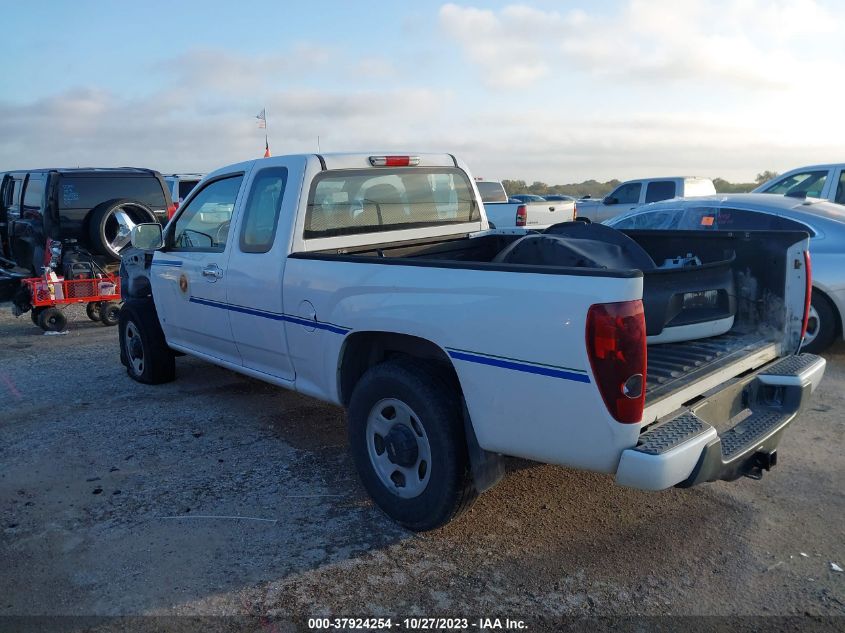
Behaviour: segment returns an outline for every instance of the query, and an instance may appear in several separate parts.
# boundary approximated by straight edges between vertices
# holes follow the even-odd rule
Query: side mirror
[[[146,251],[154,251],[163,248],[163,234],[161,225],[158,223],[142,223],[133,227],[131,233],[131,243],[133,247]]]
[[[608,196],[603,199],[603,204],[608,205],[613,205],[618,203],[618,199],[614,197],[610,196]]]

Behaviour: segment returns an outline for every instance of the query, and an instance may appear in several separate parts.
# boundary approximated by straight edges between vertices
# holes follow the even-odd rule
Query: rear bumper
[[[735,479],[741,476],[758,477],[776,464],[776,449],[784,431],[799,415],[823,377],[826,361],[822,358],[808,353],[781,359],[742,379],[730,383],[679,415],[659,423],[642,434],[636,447],[623,451],[615,479],[620,485],[649,490],[659,490],[674,486],[686,487],[710,481]]]

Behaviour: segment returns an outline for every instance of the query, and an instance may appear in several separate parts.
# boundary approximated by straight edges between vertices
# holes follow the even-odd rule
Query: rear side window
[[[659,210],[654,210],[624,217],[618,220],[612,220],[609,224],[615,228],[620,229],[653,230],[665,230],[675,228],[682,214],[680,210],[676,209],[663,209]]]
[[[177,218],[171,243],[171,250],[188,251],[221,252],[225,250],[232,216],[243,175],[236,175],[212,181],[194,196],[183,209]]]
[[[486,182],[475,182],[483,203],[490,202],[507,202],[507,195],[501,183],[488,181]]]
[[[71,176],[65,175],[60,178],[58,195],[59,207],[63,209],[91,209],[106,201],[117,199],[129,199],[140,202],[154,210],[162,210],[166,208],[164,192],[158,178],[151,176],[126,177],[116,176]]]
[[[178,199],[181,203],[195,187],[199,181],[183,181],[178,182]]]
[[[676,187],[675,182],[669,181],[657,181],[648,183],[646,192],[645,201],[647,203],[660,201],[674,198],[676,194]]]
[[[22,184],[22,180],[16,179],[12,181],[10,189],[10,197],[8,202],[9,206],[16,206],[20,204],[20,196]]]
[[[287,167],[263,169],[255,176],[245,209],[243,223],[240,238],[240,248],[243,253],[266,253],[271,249],[275,234],[288,173]]]
[[[813,171],[803,172],[782,178],[763,191],[766,193],[800,196],[820,197],[828,174],[827,170]]]
[[[44,191],[44,181],[39,178],[31,178],[27,182],[24,194],[23,206],[26,207],[38,209],[41,205]]]
[[[322,173],[316,177],[311,189],[305,221],[304,237],[308,239],[463,223],[480,221],[480,214],[471,186],[465,173],[455,168],[398,168],[371,170],[340,170]]]
[[[784,228],[777,215],[763,212],[741,209],[710,207],[691,207],[684,212],[683,218],[680,222],[678,228],[684,230],[710,230],[743,231],[778,230]]]

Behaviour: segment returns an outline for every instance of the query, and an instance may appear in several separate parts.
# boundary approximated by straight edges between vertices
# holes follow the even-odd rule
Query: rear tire
[[[66,330],[67,320],[65,315],[60,309],[53,307],[48,307],[38,314],[38,325],[45,331],[51,331],[60,332]]]
[[[829,300],[818,290],[814,289],[811,296],[811,317],[808,323],[807,337],[801,351],[809,353],[819,353],[827,349],[833,342],[836,336],[837,328],[837,321],[835,309]]]
[[[33,324],[40,327],[39,321],[39,317],[42,312],[47,308],[43,307],[33,307],[30,312],[30,316]]]
[[[173,381],[175,377],[175,360],[173,352],[168,347],[159,323],[153,302],[149,300],[128,300],[119,311],[119,334],[121,362],[126,366],[127,372],[132,379],[145,384],[161,384]]]
[[[442,526],[470,507],[477,495],[471,474],[459,395],[456,388],[441,378],[433,367],[420,365],[409,359],[384,362],[369,369],[355,386],[348,409],[350,449],[363,485],[375,502],[388,516],[410,530],[425,531]]]

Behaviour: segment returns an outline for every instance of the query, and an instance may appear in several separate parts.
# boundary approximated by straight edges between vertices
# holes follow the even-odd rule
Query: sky
[[[455,153],[466,160],[475,176],[558,183],[693,174],[747,183],[764,170],[782,171],[807,164],[845,161],[845,36],[845,4],[836,0],[601,0],[464,3],[342,1],[217,3],[196,1],[127,3],[88,0],[15,2],[4,8],[5,33],[0,42],[0,171],[29,167],[133,165],[168,172],[203,172],[264,154],[264,135],[254,116],[266,107],[269,141],[273,154],[313,152],[320,151],[430,151]]]

